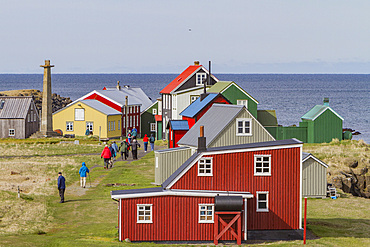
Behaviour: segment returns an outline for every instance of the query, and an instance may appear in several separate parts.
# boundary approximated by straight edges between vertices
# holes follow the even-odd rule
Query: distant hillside
[[[0,92],[0,96],[33,96],[37,108],[40,112],[42,109],[42,92],[39,90],[31,89],[28,89],[24,90],[18,90],[4,91]],[[65,107],[67,105],[73,101],[68,97],[60,97],[62,96],[56,94],[52,94],[52,112],[54,112],[60,109]]]

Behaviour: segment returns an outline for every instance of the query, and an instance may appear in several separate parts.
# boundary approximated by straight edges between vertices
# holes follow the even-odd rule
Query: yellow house
[[[93,132],[93,135],[97,135],[101,138],[109,138],[120,137],[121,133],[121,121],[122,113],[96,100],[81,100],[72,103],[57,112],[53,113],[53,130],[59,129],[63,130],[63,134],[74,134],[77,136],[81,136],[85,135],[87,129]]]

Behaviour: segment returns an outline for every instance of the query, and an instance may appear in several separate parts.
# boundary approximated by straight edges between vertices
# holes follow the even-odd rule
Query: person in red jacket
[[[109,151],[108,145],[105,145],[105,147],[102,152],[101,157],[102,158],[104,158],[104,163],[105,167],[103,168],[108,169],[109,161],[112,155],[110,149]]]
[[[146,133],[143,139],[144,145],[144,151],[147,152],[148,143],[149,139],[147,136],[147,135]]]

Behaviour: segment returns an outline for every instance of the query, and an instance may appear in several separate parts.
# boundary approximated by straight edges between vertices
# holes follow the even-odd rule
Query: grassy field
[[[103,163],[99,155],[89,156],[76,155],[63,157],[51,157],[0,158],[0,246],[148,246],[152,247],[153,243],[118,243],[117,224],[117,203],[110,198],[110,191],[118,189],[129,189],[151,187],[154,180],[154,153],[150,152],[139,160],[129,163],[121,161],[115,163],[115,168],[108,170],[103,169]],[[308,240],[308,246],[370,246],[370,199],[357,198],[344,194],[336,200],[328,199],[308,199],[308,229],[318,236],[318,239]],[[78,170],[83,160],[90,168],[96,166],[90,173],[91,188],[88,180],[88,188],[84,189],[78,186]],[[67,180],[66,203],[60,205],[56,185],[57,171],[62,171]],[[55,145],[59,145],[60,152],[76,154],[74,144],[43,144],[47,154],[51,154]],[[273,246],[300,246],[303,241],[283,241],[258,244]],[[102,146],[97,144],[88,144],[85,152],[93,153],[97,150],[101,151]],[[106,185],[115,183],[125,183],[129,186],[111,187]],[[17,197],[16,189],[19,184],[23,192],[20,198]],[[12,144],[7,142],[0,143],[0,147]],[[18,174],[10,175],[12,170]]]

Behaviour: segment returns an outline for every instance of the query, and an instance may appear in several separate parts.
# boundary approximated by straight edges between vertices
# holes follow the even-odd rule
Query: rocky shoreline
[[[36,106],[40,113],[42,110],[42,91],[33,89],[27,89],[25,90],[16,90],[6,91],[0,92],[0,96],[33,96],[35,103]],[[63,97],[57,94],[53,93],[52,96],[52,112],[58,111],[59,110],[63,108],[72,102],[72,100],[68,97]]]

